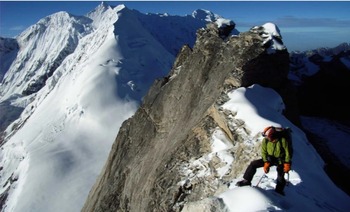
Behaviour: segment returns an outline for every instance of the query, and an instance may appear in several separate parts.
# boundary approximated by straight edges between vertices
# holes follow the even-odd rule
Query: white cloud
[[[11,31],[23,31],[26,27],[22,25],[17,25],[19,26],[13,26],[8,29]]]
[[[300,18],[292,16],[287,16],[279,18],[278,18],[273,22],[281,26],[288,27],[349,27],[350,25],[350,20],[341,20],[334,18]]]

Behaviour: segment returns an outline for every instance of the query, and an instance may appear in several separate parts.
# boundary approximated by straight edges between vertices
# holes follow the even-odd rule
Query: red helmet
[[[271,141],[274,140],[274,134],[276,131],[275,127],[271,126],[267,127],[266,127],[263,132],[263,136],[267,138]]]

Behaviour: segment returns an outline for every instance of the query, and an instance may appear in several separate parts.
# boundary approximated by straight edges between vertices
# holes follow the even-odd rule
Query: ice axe
[[[267,177],[265,173],[264,176],[263,174],[256,185],[256,187],[258,187],[263,178]]]
[[[290,177],[289,173],[289,172],[285,174],[287,174],[286,185],[287,186],[288,186],[290,182],[289,177]]]

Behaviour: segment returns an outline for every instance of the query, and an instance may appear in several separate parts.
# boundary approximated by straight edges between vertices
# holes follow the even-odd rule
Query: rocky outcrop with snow
[[[268,53],[275,53],[277,49],[278,50],[285,50],[286,48],[283,44],[282,37],[279,29],[275,24],[271,23],[267,23],[263,25],[259,27],[260,26],[253,27],[251,30],[262,34],[262,38],[264,39],[263,44],[264,45],[268,48]]]
[[[210,22],[214,22],[218,19],[221,18],[219,15],[215,14],[212,12],[208,10],[202,9],[198,9],[192,12],[192,17],[193,17],[200,20]]]
[[[229,99],[228,92],[243,86],[248,86],[258,83],[262,85],[274,88],[279,91],[285,90],[288,85],[283,82],[287,79],[289,65],[287,49],[277,50],[274,54],[270,54],[261,34],[253,31],[242,33],[238,36],[227,37],[223,39],[217,24],[213,23],[197,31],[197,39],[193,50],[187,46],[183,47],[177,59],[169,76],[155,82],[146,96],[142,104],[133,117],[124,122],[114,143],[107,162],[98,180],[91,191],[82,211],[180,211],[186,205],[227,190],[227,184],[242,171],[250,160],[257,156],[258,147],[254,144],[258,136],[257,132],[250,132],[241,120],[235,118],[236,114],[224,107],[224,103]],[[225,153],[219,153],[219,149],[214,151],[211,143],[214,136],[223,140]],[[200,205],[197,209],[205,207]]]

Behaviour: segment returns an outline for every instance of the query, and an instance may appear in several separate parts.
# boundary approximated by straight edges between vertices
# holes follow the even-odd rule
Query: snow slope
[[[350,200],[349,196],[337,187],[334,184],[323,170],[324,163],[307,139],[304,133],[294,125],[281,114],[284,108],[283,102],[281,98],[276,92],[271,89],[262,87],[258,85],[254,85],[248,88],[240,88],[229,94],[230,99],[223,107],[237,112],[237,118],[244,120],[252,134],[261,132],[267,126],[271,125],[278,126],[291,127],[293,133],[292,135],[294,152],[292,170],[289,175],[289,184],[285,189],[286,196],[284,197],[275,193],[273,189],[275,189],[277,173],[275,167],[267,174],[268,178],[263,179],[258,188],[247,187],[241,188],[235,188],[225,193],[220,195],[224,200],[230,211],[268,211],[272,210],[293,211],[347,211],[350,207]],[[253,180],[252,185],[256,185],[261,177],[264,173],[261,167],[257,172]],[[231,184],[231,189],[235,184],[239,179],[234,179]],[[272,101],[265,102],[266,97]],[[239,194],[239,198],[233,198],[237,196]],[[259,108],[255,107],[259,104]],[[255,197],[253,200],[252,195]]]
[[[138,104],[133,101],[126,101],[118,96],[116,92],[117,86],[118,67],[113,66],[110,61],[120,61],[123,57],[118,47],[118,43],[115,38],[113,25],[110,27],[104,26],[95,31],[96,34],[81,39],[74,54],[70,55],[60,68],[37,95],[36,100],[31,103],[35,109],[26,122],[11,138],[2,148],[2,160],[3,168],[2,179],[17,178],[16,182],[11,185],[9,200],[5,211],[35,211],[45,211],[52,209],[51,211],[78,211],[83,203],[108,154],[109,149],[122,122],[133,114]],[[71,64],[78,66],[71,72],[64,69]],[[24,115],[31,113],[27,108]],[[119,17],[114,15],[113,23]],[[9,176],[14,172],[16,176]],[[99,48],[93,48],[95,44]],[[35,191],[36,195],[31,194]]]
[[[43,19],[23,32],[17,39],[19,48],[17,56],[4,77],[0,88],[1,109],[11,110],[18,107],[21,114],[5,131],[6,135],[5,142],[1,144],[0,155],[0,193],[4,196],[8,195],[7,202],[1,203],[2,211],[79,211],[84,203],[88,193],[105,163],[112,144],[123,121],[134,114],[143,96],[156,78],[165,76],[170,70],[176,55],[173,54],[185,43],[194,44],[196,27],[203,26],[207,23],[190,16],[184,17],[169,17],[167,22],[159,16],[159,22],[155,15],[149,15],[153,20],[146,26],[140,20],[147,15],[130,10],[123,5],[112,7],[103,2],[84,17],[79,17],[63,12],[56,13]],[[174,30],[157,36],[156,32],[166,24],[172,25]],[[177,39],[177,43],[166,43],[164,35],[171,40]],[[192,20],[196,25],[187,25],[186,20]],[[13,113],[13,118],[18,116]]]
[[[248,147],[255,145],[255,135],[262,139],[261,133],[265,127],[270,125],[288,127],[292,128],[292,134],[294,154],[292,166],[292,170],[284,176],[289,182],[285,188],[285,192],[286,196],[282,196],[274,191],[276,184],[277,172],[275,166],[271,167],[270,172],[266,175],[261,167],[259,168],[252,181],[252,186],[240,187],[235,186],[236,182],[242,180],[243,172],[239,177],[230,181],[227,190],[211,197],[211,201],[202,200],[198,202],[199,208],[204,208],[206,204],[218,199],[225,204],[220,210],[218,206],[216,211],[244,212],[263,211],[344,211],[348,211],[350,207],[350,200],[349,196],[336,186],[323,170],[324,163],[313,147],[308,141],[304,133],[281,114],[285,107],[281,98],[273,89],[263,87],[259,85],[254,85],[247,88],[240,88],[228,93],[229,99],[221,108],[231,111],[238,114],[234,117],[243,121],[251,134],[246,138],[245,143]],[[213,170],[202,168],[206,166],[200,164],[206,164],[215,156],[219,157],[225,164],[216,170],[221,177],[230,172],[229,168],[234,159],[234,155],[231,154],[237,147],[233,145],[226,136],[220,129],[216,129],[212,135],[211,142],[212,152],[192,162],[189,167],[197,167],[197,177],[209,174]],[[184,207],[186,212],[195,207],[190,207],[191,204]],[[233,127],[236,123],[230,123]],[[267,97],[271,101],[266,101]]]

